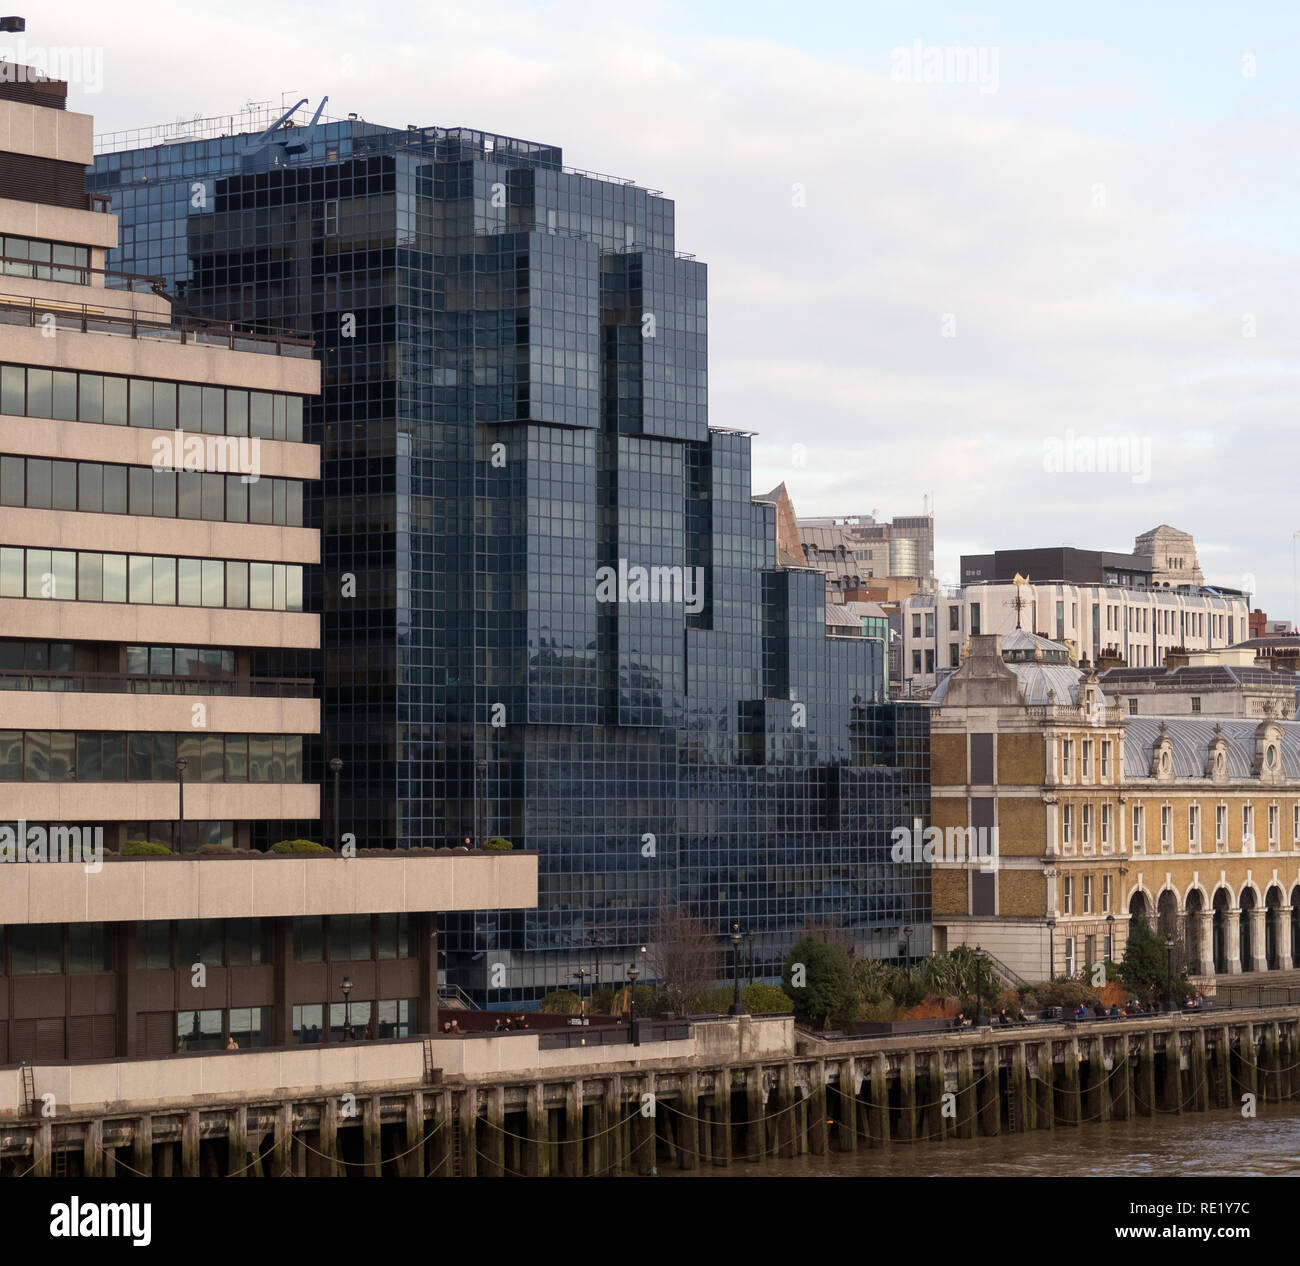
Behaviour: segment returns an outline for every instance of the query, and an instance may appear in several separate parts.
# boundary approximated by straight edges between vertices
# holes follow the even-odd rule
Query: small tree
[[[700,920],[692,918],[681,907],[665,904],[657,911],[647,955],[649,971],[662,984],[668,1000],[668,1009],[680,1014],[689,1013],[695,1009],[702,994],[719,978],[721,959],[718,940]]]
[[[1163,938],[1143,919],[1133,919],[1130,924],[1124,958],[1119,968],[1124,985],[1145,1004],[1151,1004],[1164,997],[1170,986],[1170,957]],[[1180,942],[1176,938],[1172,956],[1172,991],[1175,997],[1187,991],[1186,957]]]
[[[831,1019],[855,1019],[859,1008],[859,997],[847,951],[842,944],[826,942],[808,934],[798,942],[787,958],[783,968],[782,987],[793,1001],[797,1021],[809,1027],[828,1027]]]

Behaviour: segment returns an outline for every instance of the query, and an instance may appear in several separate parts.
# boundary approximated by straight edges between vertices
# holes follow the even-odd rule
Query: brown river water
[[[1053,1132],[1035,1132],[939,1143],[899,1144],[896,1140],[889,1149],[767,1160],[761,1165],[738,1163],[727,1169],[704,1169],[680,1176],[920,1177],[953,1176],[1019,1177],[1232,1176],[1300,1176],[1300,1104],[1259,1105],[1255,1119],[1243,1119],[1237,1109],[1060,1128]],[[669,1164],[658,1171],[665,1177],[681,1173]]]

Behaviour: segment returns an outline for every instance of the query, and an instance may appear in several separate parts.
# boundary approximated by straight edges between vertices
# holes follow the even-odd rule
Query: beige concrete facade
[[[174,820],[178,812],[177,784],[168,781],[87,783],[69,782],[17,782],[4,784],[5,821],[21,819],[31,822],[97,823]],[[272,821],[286,819],[320,819],[320,789],[315,783],[248,783],[202,782],[189,778],[184,786],[186,820]]]
[[[39,239],[81,244],[100,250],[116,247],[118,239],[118,217],[113,214],[0,198],[0,233]],[[6,282],[17,280],[6,278]]]
[[[144,377],[185,382],[301,394],[318,394],[321,368],[315,359],[232,350],[225,346],[152,337],[133,338],[127,334],[85,333],[71,329],[60,329],[56,337],[47,337],[39,327],[5,326],[4,355],[9,362],[35,366]],[[98,291],[94,302],[112,315],[130,316],[130,293]]]
[[[320,562],[319,532],[311,529],[150,516],[0,507],[0,541],[13,546],[241,560],[272,560],[285,563],[312,564]]]
[[[0,599],[0,626],[8,636],[57,640],[210,646],[314,648],[319,645],[320,616],[313,613],[90,602],[5,598]]]
[[[208,693],[184,694],[131,694],[36,690],[5,692],[3,715],[6,728],[28,730],[91,730],[273,734],[296,735],[316,733],[320,722],[320,700],[308,698],[272,698]]]
[[[522,852],[509,854],[461,854],[352,858],[279,856],[127,859],[105,860],[100,870],[88,872],[80,862],[6,864],[0,889],[0,924],[149,921],[183,919],[293,918],[311,915],[440,912],[485,909],[521,909],[537,905],[538,856]]]
[[[85,166],[93,163],[93,116],[12,101],[0,101],[0,151],[53,159]]]
[[[133,428],[93,423],[24,418],[0,414],[0,451],[45,457],[150,466],[154,464],[157,440],[170,440],[175,432],[148,428]],[[317,446],[303,443],[261,439],[256,451],[259,468],[256,472],[246,471],[238,460],[229,466],[231,473],[256,473],[261,476],[311,480],[320,478],[320,458]]]

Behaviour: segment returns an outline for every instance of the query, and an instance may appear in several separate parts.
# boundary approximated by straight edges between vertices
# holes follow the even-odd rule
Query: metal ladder
[[[32,1067],[24,1061],[20,1066],[21,1083],[24,1103],[24,1115],[29,1116],[35,1115],[36,1105],[36,1094],[34,1086],[34,1073]]]

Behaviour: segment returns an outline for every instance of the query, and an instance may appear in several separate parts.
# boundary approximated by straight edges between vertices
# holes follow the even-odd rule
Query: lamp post
[[[183,775],[188,763],[187,757],[178,757],[175,762],[175,767],[178,785],[178,826],[176,850],[179,854],[182,850],[182,844],[184,820],[184,798],[183,794],[184,784]]]
[[[636,981],[640,973],[638,966],[634,963],[628,966],[627,971],[629,982],[629,1033],[632,1044],[639,1046],[635,1008],[635,991]]]
[[[1105,955],[1106,962],[1114,962],[1114,952],[1113,931],[1115,919],[1113,914],[1108,914],[1106,922],[1107,924],[1107,933]]]
[[[737,1016],[746,1014],[740,1001],[739,986],[739,958],[742,936],[738,924],[734,924],[730,936],[733,949],[733,1003],[730,1009],[730,1014]]]
[[[350,1040],[351,1035],[350,1016],[350,994],[354,985],[349,977],[345,975],[340,984],[340,988],[345,1000],[345,1017],[344,1040]]]
[[[1165,942],[1167,953],[1167,971],[1166,1010],[1171,1011],[1175,1010],[1172,988],[1172,952],[1174,945],[1174,938],[1166,935]]]
[[[906,926],[902,928],[902,935],[904,939],[904,950],[905,968],[910,974],[910,939],[914,929],[910,926]]]
[[[574,978],[578,980],[579,984],[580,1012],[580,1016],[585,1016],[585,999],[583,991],[584,982],[587,975],[586,970],[581,968],[573,973]]]
[[[339,757],[335,756],[329,760],[328,767],[333,776],[333,834],[335,847],[338,851],[341,839],[340,824],[340,773],[344,763]]]
[[[984,953],[978,944],[974,950],[976,970],[976,994],[975,1017],[974,1021],[975,1027],[980,1027],[987,1023],[987,1019],[982,1015],[982,964]]]
[[[1046,925],[1049,933],[1049,982],[1054,980],[1054,933],[1056,926],[1056,922],[1054,918],[1049,918]]]

